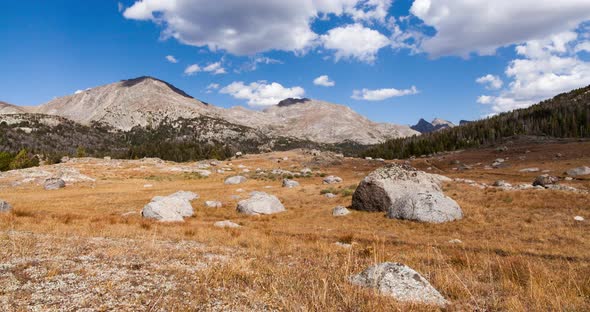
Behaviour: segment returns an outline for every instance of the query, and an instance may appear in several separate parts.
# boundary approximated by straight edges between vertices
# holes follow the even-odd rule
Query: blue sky
[[[85,0],[21,1],[4,2],[0,17],[0,100],[19,105],[37,105],[79,90],[138,76],[149,75],[170,82],[198,99],[224,107],[240,105],[262,108],[284,95],[304,96],[347,105],[373,120],[413,125],[420,118],[431,119],[438,117],[456,122],[462,119],[472,120],[487,115],[526,106],[561,92],[590,84],[589,35],[590,1],[564,0],[557,5],[552,1],[515,1],[401,0],[306,0],[264,1],[220,0],[216,1],[160,0],[131,1]],[[326,74],[334,86],[314,84],[314,79]],[[167,61],[166,56],[173,56],[177,63]],[[198,71],[186,71],[192,65]]]

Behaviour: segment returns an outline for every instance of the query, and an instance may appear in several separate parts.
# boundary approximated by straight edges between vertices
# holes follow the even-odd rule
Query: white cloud
[[[583,42],[577,45],[575,49],[576,52],[586,52],[590,53],[590,41],[585,41],[587,42]]]
[[[376,60],[376,55],[380,49],[390,44],[389,39],[378,31],[365,27],[359,23],[336,28],[329,30],[326,34],[321,36],[321,42],[326,49],[335,50],[335,60],[338,61],[342,59],[356,59],[363,62],[372,63]]]
[[[222,67],[221,62],[214,62],[216,63],[212,63],[203,68],[203,71],[208,72],[215,74],[225,74],[226,72],[224,68]]]
[[[264,81],[253,82],[249,84],[245,84],[242,81],[234,82],[218,91],[223,94],[228,94],[237,99],[246,100],[249,106],[269,106],[274,105],[287,98],[300,98],[304,96],[305,90],[300,87],[285,88],[281,84],[274,82],[270,84]]]
[[[175,57],[171,55],[167,55],[166,58],[167,61],[171,63],[178,63],[178,61]]]
[[[261,56],[257,56],[259,57],[253,57],[247,62],[240,66],[242,67],[236,71],[238,72],[243,71],[254,71],[258,68],[258,64],[263,64],[267,65],[272,64],[283,64],[283,62],[279,60],[267,57]]]
[[[166,38],[174,38],[185,44],[202,47],[206,46],[211,50],[222,49],[236,55],[249,55],[272,50],[292,51],[302,53],[315,46],[318,36],[311,28],[311,23],[320,18],[325,18],[332,14],[351,17],[355,21],[362,22],[384,21],[392,2],[391,0],[293,0],[267,1],[219,0],[215,1],[203,0],[143,0],[136,2],[124,11],[123,16],[129,19],[152,21],[163,27],[162,36]]]
[[[125,8],[123,4],[124,3],[118,2],[117,7],[118,7],[118,11],[120,12],[124,12],[123,11]]]
[[[217,83],[212,83],[208,85],[207,88],[209,90],[215,89],[219,89],[220,85]]]
[[[415,0],[411,8],[411,13],[436,30],[435,35],[422,41],[421,48],[432,56],[457,55],[466,56],[473,52],[483,55],[494,54],[497,48],[534,40],[544,39],[551,35],[574,29],[582,22],[590,19],[590,0],[496,0],[492,1],[488,0]]]
[[[495,90],[500,89],[503,85],[503,81],[497,76],[493,76],[495,75],[488,74],[488,75],[480,77],[476,79],[476,82],[483,85],[486,85],[486,88]]]
[[[192,64],[187,67],[184,72],[185,74],[191,76],[189,75],[194,75],[194,74],[199,72],[202,70],[200,66],[197,64]]]
[[[398,97],[408,95],[413,95],[419,92],[415,86],[413,86],[409,89],[404,89],[402,90],[393,88],[389,88],[372,90],[366,89],[358,90],[354,90],[351,98],[358,100],[376,101],[380,101],[394,97]]]
[[[331,87],[335,86],[335,82],[329,79],[328,75],[322,75],[316,78],[315,78],[313,82],[314,84],[315,85],[327,87]]]
[[[478,103],[490,105],[490,109],[496,113],[527,107],[540,101],[570,90],[585,86],[590,84],[590,63],[578,57],[579,36],[573,32],[564,32],[542,40],[532,40],[515,48],[518,58],[511,61],[504,72],[511,81],[508,86],[496,95],[487,95],[478,99]]]

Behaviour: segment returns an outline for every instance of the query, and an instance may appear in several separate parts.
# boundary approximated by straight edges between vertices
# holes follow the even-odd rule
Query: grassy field
[[[229,174],[214,174],[205,179],[191,174],[171,173],[133,161],[122,162],[119,168],[98,160],[71,164],[83,173],[96,179],[94,183],[75,184],[57,191],[45,191],[38,185],[0,188],[0,197],[13,204],[15,210],[0,215],[0,303],[6,311],[81,309],[111,310],[180,311],[186,310],[221,311],[283,310],[290,311],[437,311],[437,307],[399,303],[372,290],[355,287],[348,282],[349,276],[382,261],[401,262],[418,271],[451,302],[447,311],[590,311],[590,195],[549,190],[505,191],[493,188],[482,189],[454,182],[443,185],[444,191],[461,205],[466,217],[460,221],[436,225],[386,219],[382,213],[353,212],[345,217],[333,217],[330,210],[337,205],[350,206],[350,191],[367,173],[384,164],[375,161],[344,159],[335,165],[312,164],[313,176],[297,179],[302,187],[290,189],[281,188],[281,178],[251,179],[241,185],[227,186],[222,183]],[[521,168],[536,167],[561,176],[569,168],[590,164],[590,142],[549,142],[508,145],[508,151],[499,152],[492,148],[413,160],[414,167],[455,178],[464,178],[486,183],[501,179],[514,184],[531,182],[538,173],[520,173]],[[165,224],[142,219],[138,212],[155,195],[166,195],[180,190],[193,191],[201,196],[193,204],[196,214],[182,223]],[[236,214],[234,194],[244,197],[253,190],[264,191],[278,196],[287,208],[286,212],[270,216],[252,217]],[[294,151],[249,156],[232,162],[234,170],[241,164],[249,168],[299,170],[311,161],[311,156]],[[334,187],[339,196],[331,200],[320,194],[327,189],[319,173],[341,176],[345,182]],[[498,157],[506,158],[510,167],[491,170],[482,169]],[[213,222],[229,219],[243,226],[237,229],[215,228]],[[590,177],[563,183],[582,189],[590,189]],[[453,170],[452,160],[475,166],[470,171]],[[204,200],[221,200],[224,208],[205,208]],[[352,243],[351,249],[340,247],[335,242]],[[573,221],[576,215],[586,217],[584,222]],[[463,243],[450,243],[457,238]]]

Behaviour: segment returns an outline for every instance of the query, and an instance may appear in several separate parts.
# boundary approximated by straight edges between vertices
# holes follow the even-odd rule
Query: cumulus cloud
[[[388,88],[372,90],[366,89],[358,90],[354,90],[351,98],[358,100],[375,101],[380,101],[388,99],[393,97],[397,97],[416,94],[419,92],[415,86],[413,86],[409,89],[403,89],[403,90],[392,88]]]
[[[331,80],[330,79],[328,75],[322,75],[314,79],[313,83],[315,85],[327,87],[331,87],[335,86],[335,82]]]
[[[305,90],[298,86],[287,88],[276,82],[268,83],[264,81],[253,82],[249,84],[245,84],[240,81],[234,82],[223,88],[219,92],[223,94],[228,94],[237,99],[246,100],[249,106],[268,106],[275,105],[282,100],[289,98],[300,98],[304,96]]]
[[[201,67],[197,64],[194,64],[187,66],[184,72],[187,75],[193,75],[201,71]]]
[[[491,110],[495,113],[526,107],[561,93],[590,84],[590,62],[585,61],[578,56],[580,43],[578,34],[574,32],[563,32],[542,40],[531,40],[515,48],[518,57],[510,62],[505,71],[506,76],[511,80],[508,86],[494,95],[479,96],[478,103],[489,105]]]
[[[376,55],[380,49],[390,44],[389,39],[378,31],[365,27],[359,23],[336,28],[329,30],[326,34],[321,36],[321,42],[326,49],[335,50],[335,60],[338,61],[342,59],[356,59],[363,62],[372,63],[376,60]]]
[[[178,61],[175,57],[171,55],[167,55],[166,58],[167,61],[171,63],[178,63]]]
[[[222,67],[221,62],[214,62],[216,63],[212,63],[203,68],[203,71],[212,73],[216,75],[219,74],[225,74],[226,72],[224,68]]]
[[[498,76],[494,76],[494,75],[489,74],[484,76],[483,76],[476,79],[476,82],[480,84],[484,85],[489,89],[495,89],[495,90],[499,89],[503,86],[503,82]]]
[[[151,21],[163,27],[162,38],[174,38],[184,44],[202,47],[206,46],[213,51],[221,49],[237,55],[251,55],[272,50],[292,51],[298,53],[303,53],[316,46],[319,35],[312,30],[311,25],[315,20],[333,15],[350,17],[353,21],[370,23],[385,21],[392,2],[391,0],[296,0],[262,1],[224,0],[211,1],[207,0],[144,0],[138,1],[123,11],[124,17],[128,19]]]
[[[497,48],[545,38],[551,35],[574,29],[582,22],[590,19],[590,1],[586,0],[515,0],[473,0],[469,1],[459,0],[415,0],[410,10],[413,15],[419,18],[427,25],[433,27],[436,31],[435,35],[422,41],[421,48],[432,56],[456,55],[467,56],[473,52],[483,55],[494,54]]]

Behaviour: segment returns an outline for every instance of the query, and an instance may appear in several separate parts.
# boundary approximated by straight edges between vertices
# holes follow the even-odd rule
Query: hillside
[[[378,157],[390,159],[424,155],[440,152],[491,145],[500,142],[505,138],[518,135],[545,136],[560,138],[585,138],[590,137],[590,86],[559,95],[553,98],[527,108],[505,113],[483,120],[468,123],[446,130],[403,139],[394,139],[378,145],[365,152],[364,156]]]

